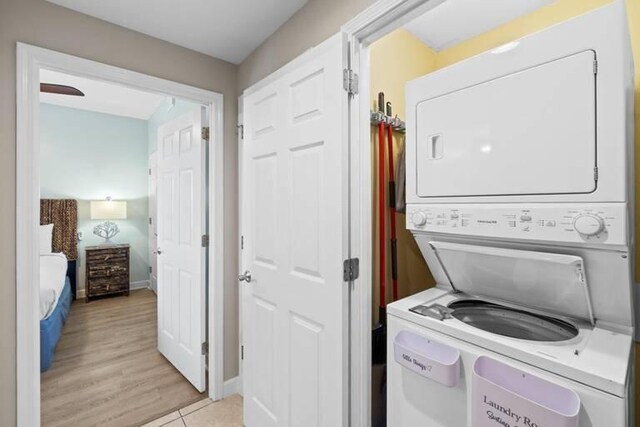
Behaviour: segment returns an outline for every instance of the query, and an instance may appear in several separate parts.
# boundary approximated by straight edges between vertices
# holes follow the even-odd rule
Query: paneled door
[[[183,115],[161,126],[158,131],[157,192],[158,246],[157,250],[158,312],[158,350],[200,391],[205,391],[205,357],[202,351],[202,344],[205,340],[205,251],[202,245],[202,236],[205,229],[204,200],[204,148],[201,138],[201,117],[199,111]]]
[[[348,284],[343,281],[343,261],[347,252],[347,157],[348,151],[346,123],[347,95],[343,88],[342,75],[346,44],[341,35],[337,35],[287,66],[277,79],[247,90],[244,95],[244,138],[242,150],[241,217],[243,240],[241,287],[242,291],[244,424],[248,427],[302,426],[309,427],[335,427],[347,425]]]

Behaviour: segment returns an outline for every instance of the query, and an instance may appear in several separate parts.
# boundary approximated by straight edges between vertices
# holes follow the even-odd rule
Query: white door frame
[[[243,169],[244,143],[244,111],[243,102],[244,96],[241,94],[238,98],[237,132],[238,150],[238,200],[243,201]],[[242,292],[241,285],[238,285],[238,317],[239,321],[238,326],[238,363],[239,371],[236,389],[240,395],[244,396],[243,389],[243,380],[244,370],[243,363],[244,357],[243,326],[242,318],[243,312]],[[239,274],[244,271],[243,269],[245,265],[243,260],[244,240],[242,227],[243,221],[242,215],[247,213],[242,208],[242,203],[239,203],[239,209],[237,237],[240,243],[238,246]]]
[[[209,107],[211,128],[210,147],[207,161],[209,166],[208,194],[209,206],[208,215],[210,239],[208,287],[209,294],[208,339],[210,350],[208,362],[209,370],[209,396],[215,400],[223,398],[223,287],[224,283],[223,242],[223,94],[210,91],[34,46],[17,42],[17,66],[16,181],[16,333],[17,355],[17,418],[19,427],[40,427],[40,354],[38,302],[39,296],[39,261],[38,236],[40,187],[39,151],[39,75],[42,68],[94,79],[98,79],[138,89],[186,99]]]
[[[358,76],[358,93],[350,106],[350,126],[351,152],[350,156],[351,180],[349,184],[351,188],[351,256],[360,259],[359,278],[354,281],[351,297],[350,383],[351,413],[351,425],[355,427],[371,427],[371,340],[372,318],[372,267],[373,263],[372,244],[372,179],[371,160],[373,153],[371,148],[370,113],[371,106],[370,85],[369,48],[370,44],[406,23],[445,1],[443,0],[389,0],[376,2],[343,26],[342,31],[346,33],[350,48],[350,60],[351,68]]]

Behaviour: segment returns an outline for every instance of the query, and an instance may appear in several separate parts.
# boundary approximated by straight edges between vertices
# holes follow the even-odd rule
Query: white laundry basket
[[[448,387],[456,387],[460,375],[460,353],[458,349],[452,347],[432,340],[423,336],[407,331],[401,331],[396,336],[394,340],[394,354],[396,362],[420,375],[440,383]]]
[[[501,427],[507,425],[515,427],[578,427],[578,421],[581,404],[579,396],[572,390],[518,369],[489,357],[482,356],[475,360],[473,368],[472,393],[472,427]]]

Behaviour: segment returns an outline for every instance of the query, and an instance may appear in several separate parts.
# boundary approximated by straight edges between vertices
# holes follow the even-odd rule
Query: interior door
[[[201,117],[199,111],[188,113],[162,125],[158,131],[157,189],[158,193],[157,215],[158,221],[158,349],[199,391],[205,391],[205,357],[202,353],[202,344],[205,340],[205,276],[204,261],[205,251],[201,244],[205,218],[203,199],[204,156],[201,138]]]
[[[343,261],[346,257],[347,203],[347,135],[346,131],[347,97],[342,81],[344,40],[339,34],[296,60],[279,78],[255,90],[248,89],[244,98],[244,145],[242,151],[242,224],[244,247],[243,253],[242,312],[244,356],[244,424],[249,427],[294,426],[342,426],[347,424],[348,285],[343,281]]]

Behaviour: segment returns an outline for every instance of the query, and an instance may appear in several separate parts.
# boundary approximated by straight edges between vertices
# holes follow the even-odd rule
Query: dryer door
[[[590,193],[596,189],[596,82],[595,51],[588,50],[421,102],[417,106],[417,166],[417,195],[424,198],[438,197]]]

